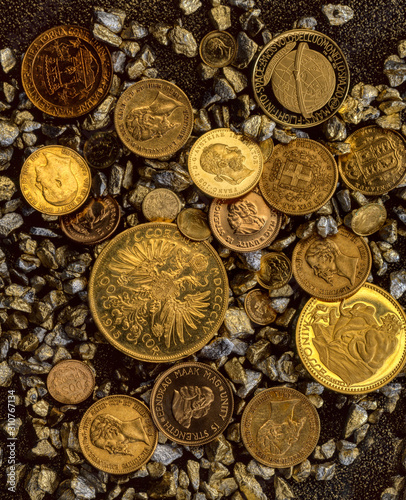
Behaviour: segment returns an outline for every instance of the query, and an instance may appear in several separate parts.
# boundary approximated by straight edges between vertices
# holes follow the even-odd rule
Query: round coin
[[[193,113],[190,101],[183,91],[172,83],[158,79],[146,79],[138,82],[130,86],[120,97],[115,108],[115,128],[122,142],[133,152],[143,157],[150,158],[158,158],[170,156],[180,149],[187,141],[193,128]]]
[[[115,135],[109,132],[97,132],[86,141],[83,148],[83,153],[86,160],[91,167],[98,169],[103,169],[109,167],[115,162],[119,155],[120,151],[119,143]]]
[[[261,286],[267,289],[279,289],[288,283],[292,276],[292,266],[290,261],[285,254],[278,252],[272,252],[261,256],[260,270],[256,274],[258,282]]]
[[[84,159],[73,149],[63,146],[54,145],[42,147],[30,155],[24,162],[20,175],[20,185],[23,196],[31,206],[40,212],[50,215],[62,215],[70,213],[78,209],[85,201],[90,191],[91,183],[90,169]]]
[[[150,404],[153,419],[157,427],[168,437],[173,441],[186,445],[196,446],[206,444],[225,431],[232,416],[233,410],[233,395],[227,380],[218,371],[203,363],[189,362],[176,364],[160,375],[156,382],[152,391]]]
[[[247,450],[256,460],[265,465],[272,467],[285,468],[293,466],[302,462],[310,455],[316,446],[320,435],[320,422],[318,414],[312,403],[301,393],[293,389],[284,387],[275,387],[261,392],[252,398],[247,405],[242,416],[241,425],[241,434],[243,442]]]
[[[378,286],[367,283],[352,296],[342,301],[326,303],[312,297],[301,310],[296,329],[296,339],[297,349],[304,366],[317,381],[332,390],[347,394],[361,394],[374,391],[391,381],[402,369],[406,360],[406,316],[401,306],[391,295]]]
[[[275,321],[277,314],[271,305],[271,301],[268,293],[267,293],[262,290],[256,289],[254,290],[250,290],[247,294],[244,303],[244,307],[247,314],[250,319],[255,323],[259,325],[267,325]]]
[[[77,404],[85,400],[92,394],[95,384],[95,380],[93,372],[84,362],[77,360],[70,359],[64,360],[56,364],[50,371],[47,377],[47,388],[51,396],[60,403],[67,404]]]
[[[79,442],[83,455],[94,467],[111,474],[128,474],[140,468],[150,459],[156,448],[158,439],[158,432],[154,425],[149,409],[141,402],[134,398],[124,395],[114,395],[105,397],[93,404],[85,413],[80,423],[78,432]]]
[[[202,348],[217,331],[223,320],[228,304],[228,280],[222,261],[211,245],[205,242],[195,242],[183,236],[174,224],[160,223],[149,223],[136,226],[117,235],[103,250],[94,264],[89,283],[89,299],[90,309],[97,326],[111,344],[126,354],[140,360],[152,362],[170,362],[191,354]]]
[[[88,30],[77,26],[59,26],[47,30],[35,39],[26,51],[22,64],[21,76],[24,89],[28,97],[37,108],[50,115],[65,118],[74,118],[87,113],[98,105],[107,94],[110,88],[113,74],[110,54],[107,48],[93,37]]]
[[[180,231],[183,235],[195,241],[203,241],[209,238],[211,235],[210,227],[209,227],[207,219],[207,215],[201,210],[193,208],[187,208],[180,212],[177,218],[177,224]]]
[[[149,221],[155,221],[172,222],[178,215],[182,207],[179,197],[171,190],[163,188],[159,188],[151,191],[146,195],[142,203],[142,211],[145,217]]]
[[[259,184],[262,194],[269,204],[278,210],[290,215],[303,215],[312,213],[324,205],[333,196],[338,180],[338,168],[332,155],[324,146],[317,142],[309,139],[297,139],[286,145],[277,145],[270,158],[264,165],[264,170]]]
[[[342,299],[355,293],[365,282],[370,272],[372,259],[368,245],[363,239],[341,225],[337,234],[323,238],[315,234],[306,239],[300,240],[295,247],[292,255],[293,275],[300,286],[309,294],[322,300],[334,301]]]
[[[385,223],[387,217],[387,213],[385,207],[379,203],[369,203],[361,207],[353,212],[351,222],[351,227],[354,232],[355,233],[361,236],[368,236],[378,231]]]
[[[233,36],[227,32],[223,31],[213,31],[205,35],[200,44],[199,50],[200,56],[204,63],[212,67],[217,68],[224,67],[232,63],[237,51],[237,45]]]

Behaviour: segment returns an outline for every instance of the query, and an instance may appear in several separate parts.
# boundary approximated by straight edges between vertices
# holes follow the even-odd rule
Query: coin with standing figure
[[[71,359],[61,361],[54,366],[50,371],[47,377],[47,388],[51,396],[60,403],[67,404],[77,404],[85,400],[92,394],[95,384],[95,378],[93,372],[87,364],[78,360]]]

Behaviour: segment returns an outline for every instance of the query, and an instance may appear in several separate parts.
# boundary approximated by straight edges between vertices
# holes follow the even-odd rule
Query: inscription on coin
[[[120,149],[118,141],[115,135],[109,132],[97,132],[88,139],[84,144],[83,153],[86,160],[91,167],[101,169],[106,168],[112,165],[118,157],[120,152]]]
[[[276,252],[272,252],[261,256],[261,262],[260,269],[256,274],[258,282],[260,285],[267,289],[278,289],[288,283],[292,275],[292,268],[290,260],[282,253]]]
[[[266,325],[275,321],[277,315],[274,309],[272,308],[270,299],[269,294],[262,290],[256,289],[248,292],[244,302],[244,307],[247,314],[252,321],[257,324],[262,325]]]
[[[203,38],[200,44],[199,50],[200,56],[205,64],[215,68],[227,66],[227,65],[231,64],[236,54],[237,46],[236,42],[233,36],[227,32],[221,31],[212,31]]]
[[[95,379],[92,370],[82,361],[69,359],[61,361],[54,366],[49,373],[47,379],[47,387],[50,394],[54,399],[64,404],[77,404],[85,400],[92,394],[95,383]]]
[[[142,210],[144,215],[147,220],[152,222],[155,221],[171,222],[176,218],[180,211],[182,206],[180,199],[173,191],[163,188],[159,188],[151,191],[146,195],[142,203]]]
[[[193,240],[198,241],[203,241],[209,238],[211,235],[210,227],[209,227],[207,219],[207,215],[201,210],[193,208],[187,208],[180,212],[177,218],[177,224],[179,229],[183,235]]]

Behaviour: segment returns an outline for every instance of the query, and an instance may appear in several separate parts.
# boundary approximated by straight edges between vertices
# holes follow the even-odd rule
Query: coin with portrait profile
[[[212,31],[204,36],[204,37],[200,43],[199,50],[200,56],[204,63],[211,67],[216,68],[224,67],[231,64],[236,55],[237,47],[236,41],[232,35],[225,31]]]
[[[77,404],[85,400],[92,394],[95,384],[95,378],[93,372],[87,364],[81,361],[72,359],[59,361],[50,371],[47,377],[47,388],[51,396],[60,403],[67,404]]]
[[[288,283],[292,276],[292,267],[291,262],[287,256],[281,252],[272,252],[262,256],[259,271],[257,271],[256,276],[259,284],[263,287],[269,290],[279,289]]]
[[[148,221],[153,222],[161,221],[162,222],[172,222],[178,215],[182,207],[182,203],[176,193],[166,188],[156,188],[148,193],[143,200],[142,205],[142,211],[144,216]]]
[[[211,231],[207,220],[207,216],[202,210],[194,208],[188,208],[181,211],[178,215],[177,220],[177,224],[180,231],[183,235],[195,241],[203,241],[207,239],[211,236]]]
[[[247,314],[250,319],[255,323],[259,325],[267,325],[275,321],[277,315],[276,311],[272,308],[271,304],[271,300],[269,294],[262,290],[255,289],[249,291],[246,296],[244,302],[244,307]]]

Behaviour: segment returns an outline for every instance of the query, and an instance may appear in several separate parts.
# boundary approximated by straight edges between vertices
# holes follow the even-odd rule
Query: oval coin
[[[352,212],[351,227],[354,232],[355,233],[361,236],[368,236],[378,231],[385,223],[387,216],[387,212],[384,206],[379,203],[369,203]]]
[[[237,45],[233,36],[227,32],[223,31],[212,31],[204,36],[204,37],[200,43],[199,50],[200,56],[204,63],[212,67],[217,68],[224,67],[232,63],[232,62],[235,57],[237,49]]]
[[[60,403],[73,405],[80,403],[86,399],[92,394],[95,384],[95,378],[91,369],[84,362],[77,360],[70,359],[61,361],[54,366],[50,371],[47,377],[47,388],[51,396]]]

